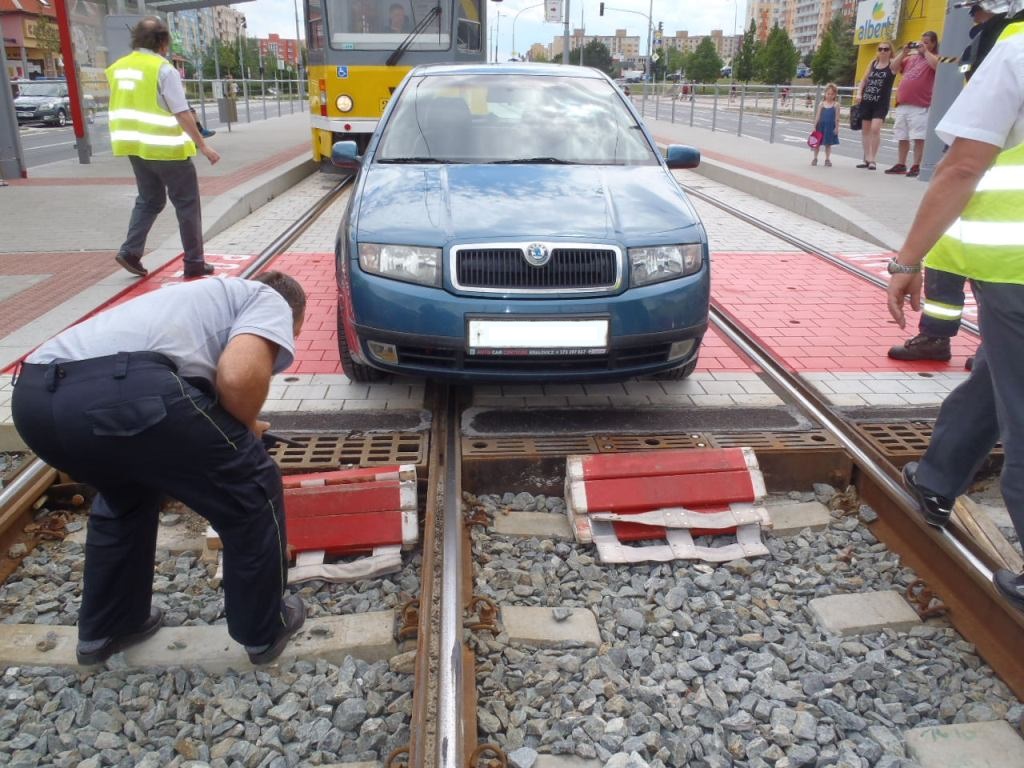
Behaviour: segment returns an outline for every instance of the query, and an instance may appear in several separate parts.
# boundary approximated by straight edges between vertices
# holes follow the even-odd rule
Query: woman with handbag
[[[876,55],[859,85],[857,95],[862,127],[863,162],[855,167],[876,170],[876,158],[880,143],[881,128],[889,109],[893,83],[895,79],[895,69],[892,54],[892,44],[888,41],[882,41],[878,46]]]
[[[812,167],[817,165],[820,148],[824,145],[825,151],[825,167],[831,167],[831,147],[839,144],[838,130],[839,118],[838,88],[835,83],[828,83],[825,88],[822,102],[818,107],[815,119],[815,129],[808,141],[813,150],[814,156],[811,163]]]

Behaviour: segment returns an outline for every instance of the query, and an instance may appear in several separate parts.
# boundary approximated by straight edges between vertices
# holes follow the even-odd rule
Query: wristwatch
[[[889,274],[909,274],[918,273],[922,270],[920,265],[909,266],[900,264],[893,257],[887,264],[887,270]]]

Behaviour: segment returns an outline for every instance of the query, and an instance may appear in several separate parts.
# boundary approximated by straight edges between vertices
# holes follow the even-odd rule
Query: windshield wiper
[[[540,157],[522,158],[507,160],[500,160],[492,161],[492,164],[551,164],[568,165],[579,164],[577,162],[549,156]]]
[[[459,163],[460,161],[431,157],[397,157],[395,158],[384,158],[378,159],[377,163],[410,164],[440,164]]]
[[[386,62],[386,66],[393,66],[397,64],[416,37],[423,32],[433,19],[440,19],[442,12],[440,4],[437,4],[429,11],[391,54]],[[440,23],[439,25],[439,35],[440,33]]]

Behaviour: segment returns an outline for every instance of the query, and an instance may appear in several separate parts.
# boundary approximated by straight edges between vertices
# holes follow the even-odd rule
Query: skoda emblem
[[[547,247],[538,243],[532,243],[526,247],[525,253],[525,257],[528,263],[538,267],[543,266],[549,262],[551,254]]]

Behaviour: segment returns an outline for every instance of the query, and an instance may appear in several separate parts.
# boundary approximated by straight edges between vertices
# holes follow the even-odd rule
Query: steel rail
[[[679,184],[688,196],[696,197],[769,234],[793,245],[802,251],[818,257],[885,290],[888,286],[888,280],[861,268],[802,239],[790,234],[706,193],[684,184]],[[980,329],[976,323],[961,318],[960,324],[965,329],[980,336]]]
[[[332,188],[258,254],[252,264],[240,273],[244,277],[251,277],[274,258],[278,256],[320,216],[337,198],[351,182],[353,177],[347,177]],[[45,474],[50,468],[43,460],[36,458],[20,472],[11,484],[0,490],[0,519],[4,518],[4,512],[19,503],[19,495],[32,488]],[[8,523],[14,523],[11,518]]]
[[[859,469],[873,484],[871,495],[877,503],[888,503],[893,509],[877,509],[882,525],[913,562],[913,567],[932,583],[943,585],[944,601],[952,608],[951,619],[963,635],[977,646],[980,652],[1019,697],[1024,693],[1024,660],[1017,651],[1017,642],[1024,627],[1024,614],[1012,607],[998,594],[992,582],[992,570],[947,528],[937,529],[925,523],[915,500],[903,487],[896,470],[882,454],[824,402],[822,397],[787,368],[775,355],[752,342],[741,323],[716,301],[712,301],[710,320],[717,330],[745,356],[755,364],[811,418],[828,431],[850,455]]]

